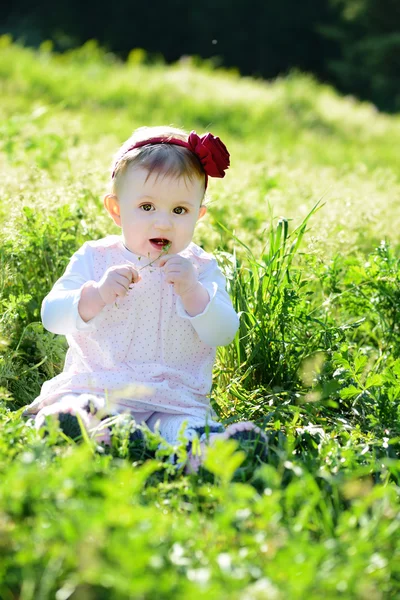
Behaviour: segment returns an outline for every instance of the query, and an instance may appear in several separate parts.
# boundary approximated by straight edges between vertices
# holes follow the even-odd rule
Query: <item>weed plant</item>
[[[64,55],[54,55],[46,44],[36,53],[0,38],[0,145],[2,238],[0,256],[0,600],[106,600],[169,598],[231,600],[353,598],[381,600],[400,596],[400,526],[398,501],[400,468],[400,390],[398,212],[394,208],[399,195],[397,150],[400,134],[399,118],[379,114],[372,106],[344,98],[300,73],[272,83],[251,80],[189,60],[167,68],[161,64],[146,64],[146,53],[137,51],[124,66],[92,43]],[[85,241],[114,231],[101,208],[112,151],[138,125],[162,122],[216,131],[232,150],[232,168],[225,182],[215,184],[207,219],[199,224],[196,241],[215,253],[227,277],[230,294],[240,317],[240,329],[232,345],[218,350],[211,401],[223,424],[248,419],[255,421],[268,435],[268,457],[246,455],[232,440],[212,447],[201,473],[189,476],[170,462],[175,453],[183,465],[186,451],[182,440],[174,447],[161,445],[158,436],[145,431],[146,446],[131,447],[127,422],[118,421],[112,447],[107,449],[86,436],[76,440],[67,439],[53,422],[45,435],[21,417],[22,407],[36,397],[43,382],[61,371],[66,349],[64,338],[45,332],[40,322],[40,304],[74,251]]]

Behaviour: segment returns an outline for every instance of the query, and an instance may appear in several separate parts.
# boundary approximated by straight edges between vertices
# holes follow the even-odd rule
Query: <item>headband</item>
[[[230,166],[230,155],[226,147],[220,139],[210,133],[200,136],[193,130],[189,136],[187,142],[178,138],[170,138],[154,137],[139,141],[135,143],[127,149],[124,155],[134,149],[148,145],[163,144],[169,144],[176,145],[187,148],[195,154],[198,158],[203,167],[205,174],[205,186],[207,189],[208,176],[212,177],[223,178],[225,175],[225,170]],[[112,175],[113,179],[115,175],[115,168]]]

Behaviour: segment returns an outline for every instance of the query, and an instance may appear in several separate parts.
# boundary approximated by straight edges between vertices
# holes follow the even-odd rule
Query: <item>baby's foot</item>
[[[196,453],[193,453],[191,448],[188,454],[188,459],[186,469],[186,473],[197,473],[201,466],[203,465],[207,447],[214,444],[217,439],[224,440],[233,439],[239,442],[239,448],[245,451],[248,457],[256,457],[264,462],[267,458],[268,438],[264,432],[252,422],[239,422],[228,426],[222,433],[212,433],[208,440],[201,441]]]
[[[96,416],[97,410],[92,403],[84,402],[80,405],[72,404],[66,399],[51,405],[47,406],[40,410],[35,420],[35,428],[38,430],[46,427],[46,419],[53,417],[57,417],[61,431],[67,436],[74,440],[78,439],[82,437],[82,431],[81,424],[90,436],[98,443],[110,444],[110,431],[108,427],[102,425],[99,416]]]
[[[87,428],[89,424],[88,413],[84,410],[80,408],[65,405],[62,403],[56,403],[56,404],[48,406],[41,410],[36,417],[35,422],[35,428],[38,430],[46,428],[46,421],[50,418],[57,418],[59,423],[59,427],[64,434],[73,439],[81,437],[82,433],[80,424],[77,416],[78,414],[83,425]]]

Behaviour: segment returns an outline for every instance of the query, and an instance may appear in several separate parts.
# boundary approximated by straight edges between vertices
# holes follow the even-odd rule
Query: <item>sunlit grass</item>
[[[257,600],[396,597],[400,593],[398,500],[400,431],[400,297],[398,245],[400,187],[398,165],[400,118],[381,114],[368,104],[361,104],[298,72],[270,83],[241,77],[233,71],[213,70],[208,63],[189,58],[171,66],[150,63],[144,52],[135,51],[124,65],[92,43],[65,55],[53,55],[48,43],[36,52],[13,45],[4,37],[0,39],[0,220],[3,232],[0,253],[0,598],[6,600],[190,598]],[[224,180],[210,182],[208,215],[199,224],[195,238],[207,251],[214,251],[227,276],[231,295],[241,318],[240,332],[231,346],[219,349],[211,398],[221,422],[253,419],[269,436],[268,461],[235,452],[234,444],[222,444],[209,453],[205,472],[188,477],[167,459],[175,451],[184,459],[185,447],[161,449],[156,438],[148,436],[148,455],[128,455],[127,428],[121,427],[109,454],[88,438],[76,443],[63,437],[54,424],[44,438],[22,420],[19,409],[37,395],[43,382],[61,371],[65,354],[65,338],[44,331],[40,322],[40,302],[82,241],[117,232],[101,204],[108,187],[110,162],[115,150],[136,126],[167,123],[216,134],[228,145],[233,163]]]

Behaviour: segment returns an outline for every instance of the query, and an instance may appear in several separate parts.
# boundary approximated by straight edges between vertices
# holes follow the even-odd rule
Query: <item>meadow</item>
[[[237,71],[217,69],[212,63],[188,57],[169,67],[134,49],[125,65],[93,43],[60,56],[46,43],[37,51],[19,47],[6,36],[0,38],[0,223],[0,600],[122,600],[126,599],[289,600],[336,598],[377,600],[400,597],[400,351],[399,170],[400,118],[379,113],[372,105],[342,96],[305,74],[294,72],[271,83],[238,76]],[[109,452],[85,435],[79,442],[66,438],[54,424],[44,436],[21,416],[22,408],[37,396],[43,382],[61,371],[66,349],[65,339],[45,331],[40,322],[41,301],[65,267],[72,253],[86,240],[117,232],[101,203],[108,188],[112,155],[135,127],[162,123],[218,134],[230,150],[232,164],[225,179],[211,181],[207,216],[198,225],[194,240],[216,256],[227,277],[234,304],[241,316],[241,327],[232,345],[218,350],[211,401],[222,423],[253,419],[268,435],[268,460],[244,452],[233,442],[220,443],[209,451],[204,469],[196,476],[173,467],[168,457],[177,451],[184,461],[184,444],[161,450],[157,436],[148,434],[148,451],[133,456],[128,447],[126,425],[122,422]]]

